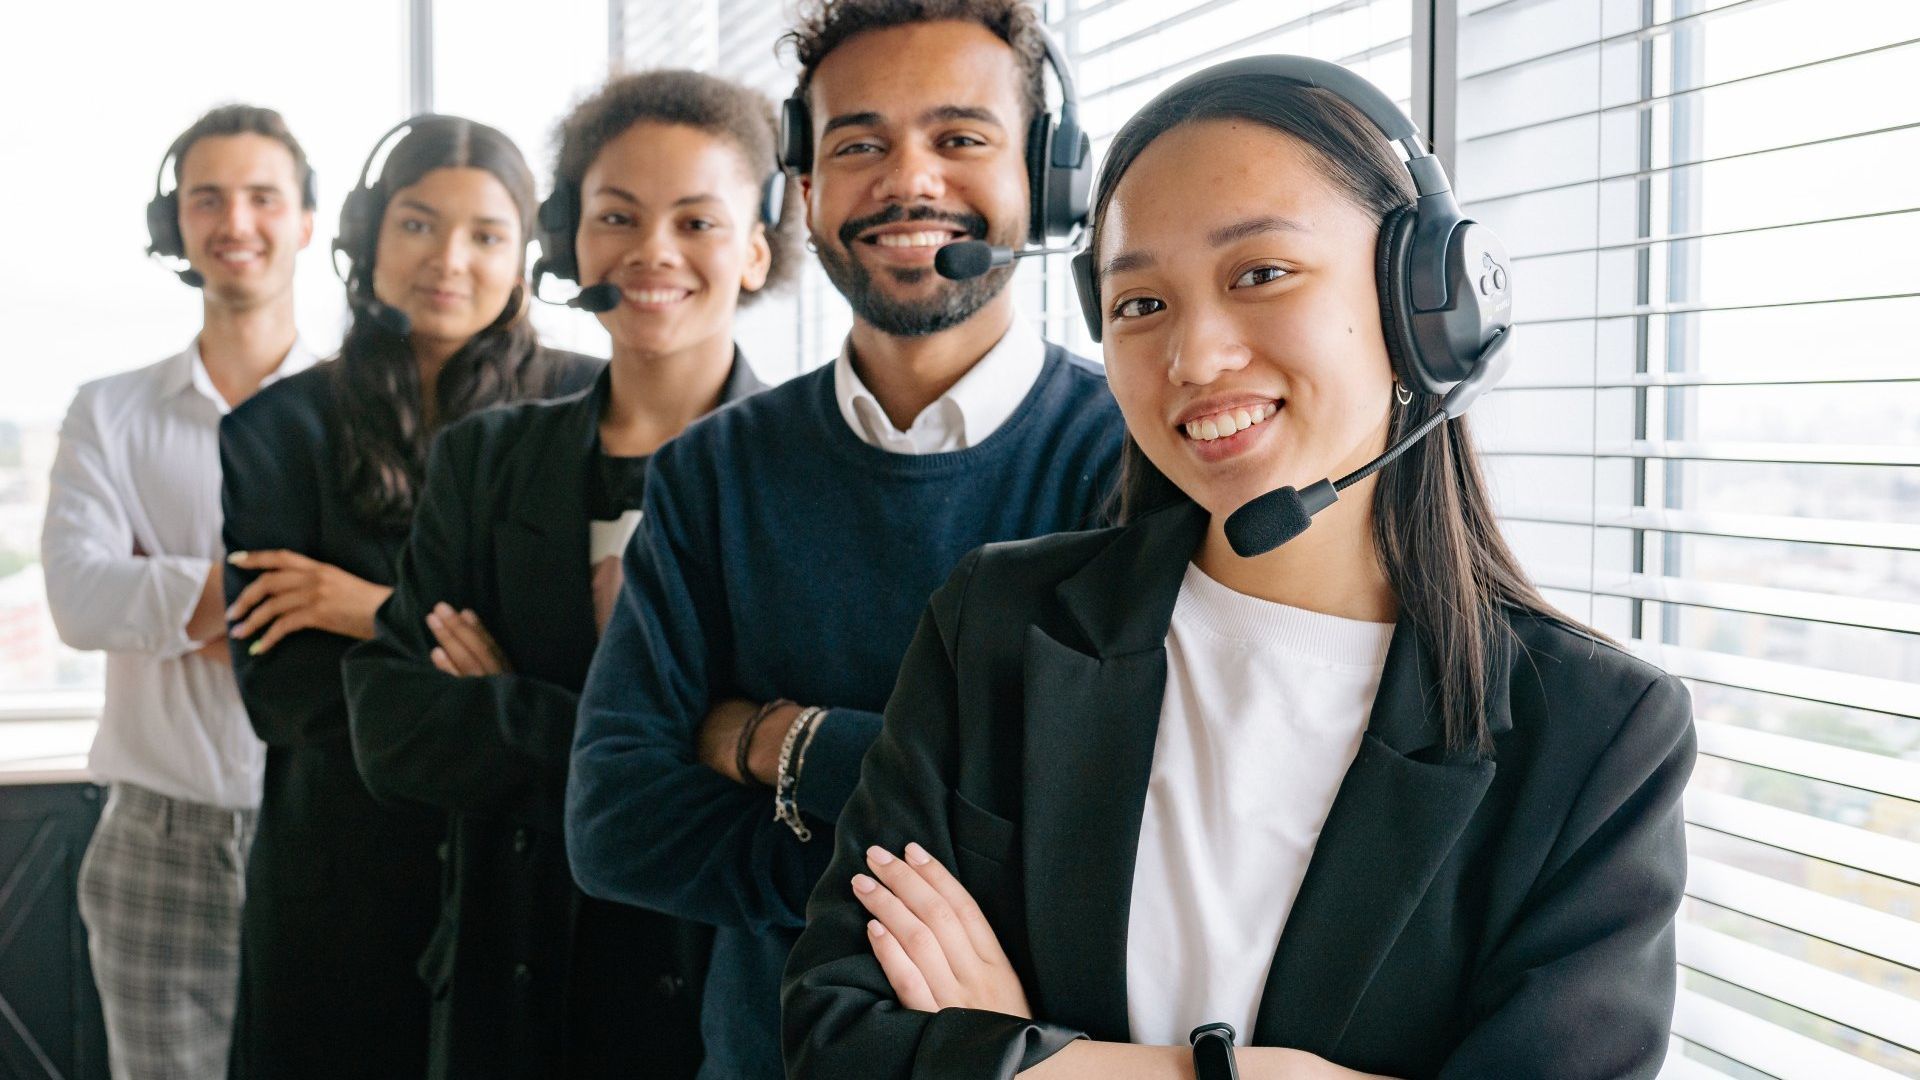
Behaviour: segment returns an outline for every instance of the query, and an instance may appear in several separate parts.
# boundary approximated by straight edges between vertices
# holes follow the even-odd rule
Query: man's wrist
[[[775,709],[754,732],[749,758],[753,778],[769,788],[777,783],[780,751],[785,735],[804,710],[801,706],[788,702]]]

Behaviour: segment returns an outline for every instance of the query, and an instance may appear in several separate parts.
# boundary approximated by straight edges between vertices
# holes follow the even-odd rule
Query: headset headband
[[[1219,63],[1183,79],[1155,97],[1154,103],[1181,95],[1198,86],[1233,78],[1259,75],[1279,78],[1301,85],[1326,90],[1358,110],[1389,142],[1399,146],[1407,156],[1405,164],[1414,181],[1417,194],[1422,197],[1451,193],[1451,186],[1443,168],[1422,140],[1417,125],[1383,92],[1364,78],[1337,64],[1309,57],[1285,55],[1257,55]]]

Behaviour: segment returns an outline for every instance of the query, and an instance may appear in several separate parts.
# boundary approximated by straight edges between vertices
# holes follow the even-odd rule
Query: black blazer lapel
[[[1039,626],[1028,627],[1024,654],[1026,697],[1022,851],[1029,941],[1036,974],[1035,1007],[1050,1020],[1086,1031],[1097,1039],[1127,1041],[1126,942],[1133,872],[1166,675],[1165,636],[1181,578],[1204,529],[1205,514],[1190,506],[1156,514],[1117,534],[1113,544],[1058,587],[1057,598],[1086,644],[1068,644]]]
[[[1437,683],[1433,665],[1410,624],[1404,618],[1395,631],[1363,743],[1337,794],[1282,935],[1265,985],[1252,1042],[1258,1045],[1291,1047],[1330,1057],[1339,1045],[1356,1006],[1490,785],[1496,768],[1492,760],[1444,753],[1444,725],[1431,689]],[[1511,645],[1491,646],[1487,725],[1496,734],[1511,728],[1507,685]]]
[[[597,445],[597,425],[608,383],[605,372],[588,392],[554,406],[541,423],[530,428],[504,481],[511,485],[511,512],[495,529],[496,564],[492,569],[504,617],[497,632],[519,629],[520,635],[500,642],[517,668],[570,686],[583,682],[598,636],[593,617],[587,500],[588,474]]]

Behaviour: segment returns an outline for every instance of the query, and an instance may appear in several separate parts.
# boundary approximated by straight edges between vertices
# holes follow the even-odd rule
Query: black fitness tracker
[[[1218,1022],[1196,1027],[1190,1034],[1196,1080],[1239,1080],[1233,1050],[1235,1031],[1229,1023]]]

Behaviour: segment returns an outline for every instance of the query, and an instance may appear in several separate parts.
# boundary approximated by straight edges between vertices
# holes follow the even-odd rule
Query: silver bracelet
[[[804,731],[809,731],[827,711],[822,707],[809,707],[801,712],[792,722],[784,735],[777,768],[774,815],[776,820],[787,824],[801,842],[810,841],[812,834],[801,815],[794,797],[798,778],[794,768],[794,752]]]

